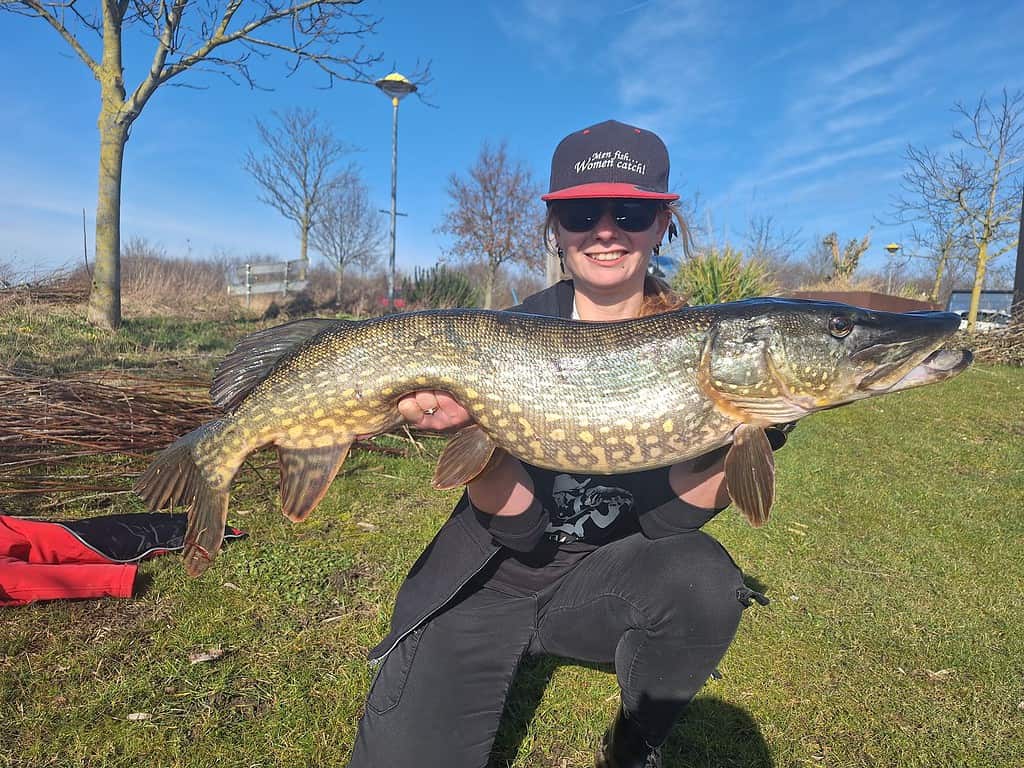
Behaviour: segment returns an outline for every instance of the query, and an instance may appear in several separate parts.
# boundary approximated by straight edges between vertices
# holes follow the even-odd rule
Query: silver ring
[[[437,410],[436,406],[432,408],[424,409],[423,411],[424,415],[433,415]]]

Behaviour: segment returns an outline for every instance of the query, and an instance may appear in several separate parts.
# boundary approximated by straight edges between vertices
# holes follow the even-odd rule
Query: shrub
[[[714,304],[767,295],[775,290],[767,268],[762,262],[753,259],[745,261],[741,252],[727,246],[723,249],[713,248],[707,252],[683,261],[671,282],[673,290],[688,297],[691,304]]]
[[[477,307],[480,303],[479,291],[462,272],[452,270],[443,265],[436,265],[428,269],[416,268],[412,280],[406,279],[403,285],[403,294],[410,307],[432,308]]]

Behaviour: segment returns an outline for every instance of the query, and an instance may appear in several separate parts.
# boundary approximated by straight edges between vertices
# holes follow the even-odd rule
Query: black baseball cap
[[[652,132],[613,120],[609,120],[572,133],[565,137],[556,148],[552,160],[549,193],[541,197],[545,201],[581,198],[634,198],[670,201],[679,200],[679,195],[668,192],[669,160],[667,149],[661,139]]]

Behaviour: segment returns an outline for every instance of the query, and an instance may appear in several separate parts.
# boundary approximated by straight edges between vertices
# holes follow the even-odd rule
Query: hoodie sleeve
[[[689,503],[680,498],[672,489],[669,482],[669,466],[620,476],[623,482],[633,494],[636,501],[639,521],[643,533],[650,538],[659,538],[683,532],[699,529],[725,508],[702,508]]]
[[[500,544],[518,552],[530,552],[539,544],[548,523],[548,515],[538,500],[534,499],[533,503],[522,514],[498,516],[483,512],[471,506],[479,524],[491,533],[495,540]]]

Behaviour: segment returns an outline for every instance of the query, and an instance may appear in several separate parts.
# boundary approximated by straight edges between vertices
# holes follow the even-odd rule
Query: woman
[[[621,691],[621,709],[598,749],[597,767],[640,768],[660,765],[660,748],[675,720],[724,656],[752,594],[725,549],[699,528],[728,503],[721,457],[714,455],[656,470],[613,476],[584,476],[541,470],[506,456],[470,485],[451,517],[413,567],[397,596],[390,635],[369,654],[380,665],[361,721],[350,768],[418,767],[479,768],[486,766],[507,693],[519,662],[525,654],[545,653],[592,662],[614,664]],[[632,318],[670,307],[669,298],[647,274],[648,264],[675,216],[685,243],[689,233],[672,205],[679,197],[668,192],[668,153],[656,134],[609,120],[565,137],[553,154],[547,223],[570,278],[529,298],[516,311],[601,322]],[[398,408],[412,426],[433,430],[455,429],[471,423],[468,413],[445,392],[423,391],[404,397]]]

